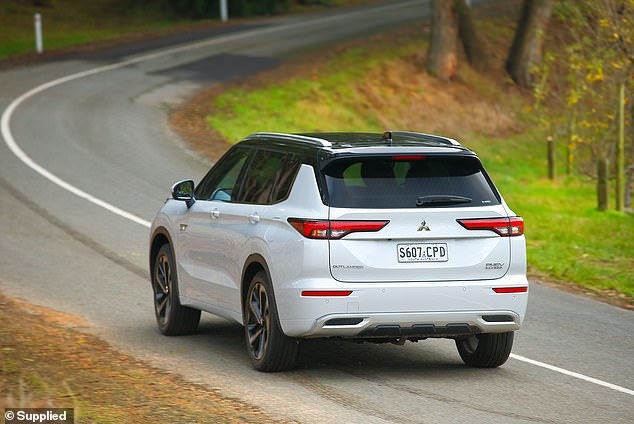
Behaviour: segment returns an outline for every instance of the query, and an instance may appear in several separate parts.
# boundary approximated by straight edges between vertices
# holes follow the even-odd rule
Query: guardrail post
[[[220,13],[221,21],[224,22],[228,21],[228,9],[227,0],[220,0]]]
[[[34,16],[35,37],[36,39],[36,50],[38,54],[42,54],[43,52],[42,29],[41,16],[38,12]]]

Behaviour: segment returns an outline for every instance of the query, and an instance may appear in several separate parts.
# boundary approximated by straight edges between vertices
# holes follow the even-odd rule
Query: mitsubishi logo
[[[425,220],[423,220],[420,225],[417,231],[430,231],[430,229],[427,225]]]

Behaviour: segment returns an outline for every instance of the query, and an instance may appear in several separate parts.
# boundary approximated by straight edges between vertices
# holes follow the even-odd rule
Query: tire
[[[495,333],[475,335],[467,338],[455,340],[457,349],[461,357],[465,364],[472,367],[487,368],[494,368],[500,366],[506,362],[511,352],[514,336],[514,332],[507,332],[503,333]]]
[[[251,279],[243,307],[243,313],[245,325],[245,334],[247,349],[253,366],[256,370],[264,372],[274,372],[291,370],[295,365],[298,354],[299,340],[288,337],[282,332],[279,322],[278,314],[274,297],[270,282],[266,272],[260,271]]]
[[[154,298],[154,305],[156,320],[160,331],[165,335],[173,336],[178,335],[192,334],[197,331],[201,314],[200,310],[190,308],[181,305],[179,299],[178,282],[176,269],[171,248],[169,244],[164,244],[159,250],[156,255],[152,272],[152,286]]]

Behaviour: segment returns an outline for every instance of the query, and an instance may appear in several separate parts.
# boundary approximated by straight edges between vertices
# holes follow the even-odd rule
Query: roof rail
[[[246,137],[247,139],[268,138],[274,138],[295,141],[316,145],[323,147],[332,147],[332,144],[328,141],[320,138],[304,136],[302,135],[284,133],[266,132],[258,132],[250,135]]]
[[[425,141],[454,146],[461,146],[461,144],[454,139],[433,135],[423,133],[402,131],[384,131],[383,136],[384,140],[392,142],[393,137],[398,136],[418,141]]]

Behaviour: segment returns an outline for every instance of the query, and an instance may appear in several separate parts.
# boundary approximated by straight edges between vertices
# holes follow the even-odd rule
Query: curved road
[[[434,340],[401,346],[312,341],[305,344],[297,371],[280,374],[261,374],[251,370],[239,326],[205,314],[198,335],[174,338],[162,337],[155,328],[147,270],[147,226],[175,180],[190,177],[200,179],[210,165],[189,152],[167,126],[167,109],[200,87],[241,77],[276,64],[284,57],[305,48],[386,29],[427,15],[427,1],[380,1],[374,5],[303,16],[291,16],[188,35],[0,72],[0,108],[2,115],[0,154],[0,289],[7,294],[89,319],[92,331],[119,347],[159,367],[176,371],[191,380],[215,387],[226,395],[244,399],[272,415],[303,422],[409,423],[460,422],[514,423],[527,422],[634,422],[634,313],[533,284],[527,320],[517,335],[512,358],[498,370],[478,370],[464,367],[451,340]]]

